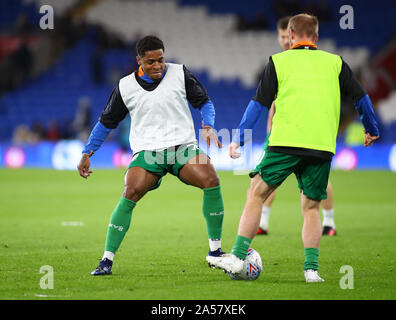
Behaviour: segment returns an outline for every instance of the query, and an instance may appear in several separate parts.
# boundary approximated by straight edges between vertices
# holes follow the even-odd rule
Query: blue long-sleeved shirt
[[[242,146],[243,146],[245,142],[245,130],[249,129],[253,130],[264,116],[268,113],[268,108],[263,105],[257,101],[252,99],[249,103],[247,107],[240,123],[235,134],[234,135],[232,141]]]
[[[213,128],[214,128],[215,118],[215,109],[213,104],[211,100],[208,100],[207,102],[203,104],[200,108],[200,111],[203,123],[205,126],[209,126]]]
[[[355,107],[355,108],[358,112],[360,116],[360,119],[364,127],[366,132],[373,136],[379,136],[379,131],[372,104],[370,99],[368,95],[366,94],[356,102]]]
[[[98,121],[92,131],[89,137],[88,141],[83,150],[82,153],[88,153],[88,154],[92,151],[95,153],[101,146],[111,131],[112,130],[106,127],[99,121]]]

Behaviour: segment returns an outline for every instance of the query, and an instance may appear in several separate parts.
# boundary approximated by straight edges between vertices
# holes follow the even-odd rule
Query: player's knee
[[[314,200],[307,197],[303,195],[302,200],[302,208],[303,212],[314,213],[319,212],[320,200]]]
[[[254,198],[261,199],[263,202],[265,198],[263,194],[254,186],[250,186],[249,190],[248,191],[248,198]]]
[[[272,187],[268,186],[261,178],[259,179],[253,179],[248,192],[248,196],[261,199],[263,202],[275,189],[275,187]]]
[[[202,183],[202,187],[203,189],[216,187],[217,186],[220,184],[220,181],[217,175],[212,175],[208,177],[204,179],[203,179]]]
[[[134,186],[129,185],[125,185],[124,189],[123,194],[122,196],[125,198],[135,202],[141,198],[143,193],[143,189],[142,191],[141,188]]]
[[[249,189],[249,195],[252,197],[259,197],[261,196],[260,192],[259,185],[255,180],[254,178],[251,182]]]

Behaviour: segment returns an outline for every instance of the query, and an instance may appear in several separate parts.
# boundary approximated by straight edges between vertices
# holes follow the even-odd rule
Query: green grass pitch
[[[271,212],[269,236],[256,236],[251,246],[261,254],[264,270],[257,281],[231,281],[227,275],[218,270],[209,269],[205,261],[208,247],[204,218],[201,211],[202,191],[182,183],[169,174],[165,177],[160,188],[147,194],[134,209],[131,227],[116,257],[112,276],[94,277],[90,275],[102,255],[109,217],[121,194],[123,187],[124,170],[96,170],[87,181],[79,177],[77,171],[29,170],[11,170],[1,169],[0,175],[0,299],[107,299],[214,300],[219,299],[248,300],[286,299],[396,299],[396,173],[381,171],[342,172],[333,170],[330,177],[334,190],[337,237],[322,237],[319,260],[321,276],[327,281],[319,284],[305,284],[302,269],[304,256],[301,238],[302,221],[296,179],[292,175],[279,189]],[[219,172],[225,204],[223,236],[223,250],[230,251],[234,241],[249,182],[247,175],[235,175],[231,172]],[[54,289],[40,289],[40,267],[50,265],[54,271]],[[341,289],[340,280],[343,275],[339,269],[344,265],[350,265],[354,272],[354,289]]]

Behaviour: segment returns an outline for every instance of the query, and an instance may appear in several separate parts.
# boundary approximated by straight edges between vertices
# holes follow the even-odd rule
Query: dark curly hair
[[[156,50],[161,49],[165,51],[164,45],[162,40],[157,37],[152,35],[149,35],[142,38],[137,42],[136,47],[136,51],[139,56],[142,57],[144,56],[146,51]]]

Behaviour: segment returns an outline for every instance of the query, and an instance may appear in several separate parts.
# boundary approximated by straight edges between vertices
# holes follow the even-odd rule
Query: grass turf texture
[[[304,257],[301,236],[302,221],[296,180],[292,175],[278,190],[271,214],[269,236],[257,236],[251,245],[262,255],[263,272],[257,281],[231,281],[227,275],[218,270],[209,269],[205,261],[208,245],[202,209],[202,191],[182,183],[169,174],[165,177],[160,188],[147,194],[134,209],[131,227],[116,257],[112,276],[94,277],[90,275],[102,256],[109,217],[120,196],[123,186],[123,170],[96,170],[88,180],[83,180],[76,172],[44,170],[10,170],[2,169],[0,175],[0,299],[173,299],[227,299],[248,300],[263,299],[396,299],[395,245],[396,241],[396,174],[384,171],[358,172],[346,172],[332,171],[331,176],[335,198],[335,216],[338,236],[322,238],[319,261],[321,276],[327,281],[320,284],[305,284],[302,270]],[[234,175],[230,172],[219,172],[225,204],[225,215],[223,233],[223,249],[229,252],[233,244],[249,181],[248,176]],[[54,290],[40,289],[40,268],[45,264],[54,268]],[[344,265],[351,265],[354,271],[354,290],[340,289],[340,268]],[[62,222],[81,221],[84,226],[62,226]]]

